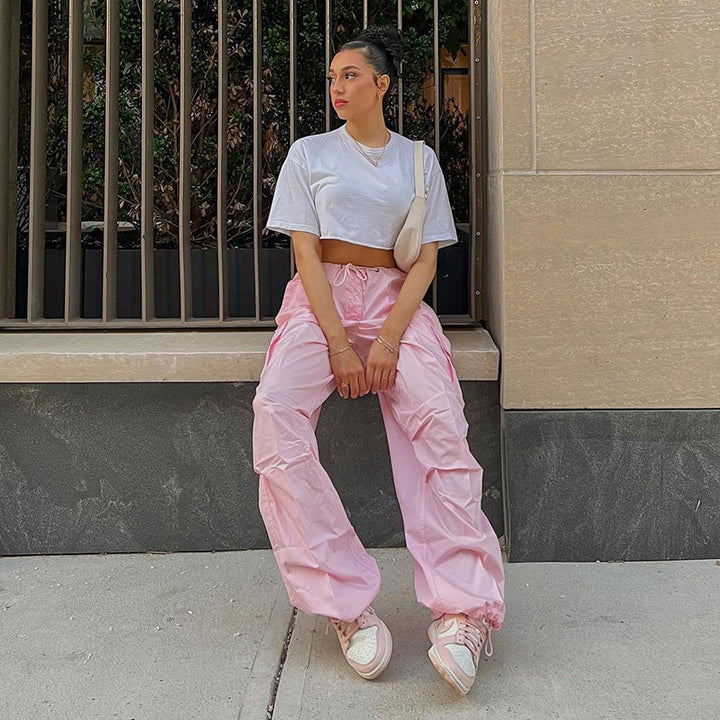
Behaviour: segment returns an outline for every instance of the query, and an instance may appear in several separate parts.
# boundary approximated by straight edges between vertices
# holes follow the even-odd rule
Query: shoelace
[[[490,657],[494,652],[491,639],[492,629],[488,622],[465,615],[458,616],[459,629],[456,637],[469,648],[476,662],[478,661],[481,653],[484,649],[486,656]]]
[[[327,618],[325,635],[327,635],[330,623],[337,628],[344,639],[348,640],[361,628],[366,626],[369,615],[375,611],[369,605],[358,617],[351,621],[345,621],[335,620],[329,617]]]
[[[357,266],[346,262],[338,272],[333,282],[333,286],[338,286],[346,280],[349,269],[351,269],[357,273],[361,277],[365,280],[367,279],[367,269],[362,266]],[[338,279],[342,274],[342,278],[338,283]]]

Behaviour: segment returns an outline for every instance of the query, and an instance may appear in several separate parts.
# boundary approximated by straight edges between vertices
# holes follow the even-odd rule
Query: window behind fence
[[[298,137],[329,131],[342,123],[331,106],[326,73],[336,49],[367,25],[397,25],[403,32],[405,51],[397,93],[385,98],[386,126],[413,139],[424,139],[437,153],[448,186],[459,242],[438,252],[438,272],[425,298],[446,324],[475,324],[481,319],[480,273],[484,155],[481,8],[475,1],[420,3],[321,2],[313,0],[1,0],[0,5],[0,327],[23,329],[221,327],[272,327],[287,282],[295,271],[290,238],[264,229],[277,174],[290,144]]]

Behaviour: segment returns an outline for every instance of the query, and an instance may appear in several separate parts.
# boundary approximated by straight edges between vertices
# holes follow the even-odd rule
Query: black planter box
[[[468,314],[469,254],[467,247],[455,245],[438,252],[438,314],[459,315]],[[254,297],[253,248],[228,248],[227,253],[228,315],[234,318],[253,318],[255,314]],[[218,277],[216,248],[191,249],[193,316],[197,318],[218,318]],[[155,248],[154,253],[155,313],[157,318],[179,318],[180,307],[179,257],[177,249]],[[263,318],[273,318],[279,309],[286,284],[290,278],[290,249],[270,247],[260,249],[261,274],[265,279],[261,289],[261,309]],[[117,318],[141,318],[141,249],[119,249],[117,253]],[[65,249],[48,247],[45,251],[44,318],[62,318],[64,313]],[[88,318],[100,318],[102,314],[102,279],[103,249],[83,248],[82,316]],[[18,249],[16,316],[26,318],[27,282],[27,249]],[[431,304],[432,294],[430,287],[424,299]]]

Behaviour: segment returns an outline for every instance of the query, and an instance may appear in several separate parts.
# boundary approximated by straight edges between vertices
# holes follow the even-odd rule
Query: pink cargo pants
[[[485,620],[496,631],[504,621],[504,573],[498,538],[481,508],[483,470],[469,450],[463,395],[452,361],[450,344],[432,307],[421,301],[400,342],[394,387],[377,393],[386,430],[395,489],[403,520],[407,548],[414,560],[414,582],[417,601],[432,610],[433,620],[445,612],[462,613]],[[303,612],[352,621],[373,601],[380,589],[381,577],[376,560],[368,554],[351,525],[332,481],[319,461],[315,430],[323,402],[337,388],[328,355],[328,343],[312,309],[298,273],[287,284],[253,403],[253,468],[259,475],[259,507],[291,603]],[[407,274],[396,268],[323,263],[338,314],[354,350],[365,364],[371,344],[397,298]]]

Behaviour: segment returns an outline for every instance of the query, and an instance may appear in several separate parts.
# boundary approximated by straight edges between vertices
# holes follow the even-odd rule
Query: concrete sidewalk
[[[293,611],[270,550],[212,553],[0,557],[0,644],[3,662],[0,713],[2,720],[82,719],[161,720],[331,720],[476,718],[538,720],[670,719],[715,720],[720,716],[720,563],[716,560],[618,563],[534,563],[505,565],[507,614],[504,627],[493,635],[494,656],[482,659],[476,684],[466,697],[459,696],[437,674],[427,657],[430,611],[416,603],[412,583],[412,562],[406,548],[370,550],[383,571],[383,588],[374,605],[394,634],[395,648],[392,662],[380,679],[365,682],[343,660],[333,628],[325,635],[325,618]]]

